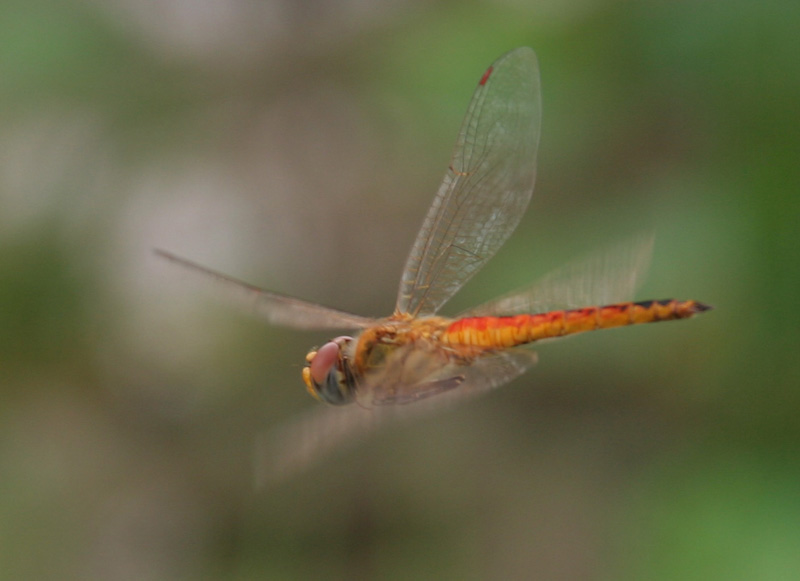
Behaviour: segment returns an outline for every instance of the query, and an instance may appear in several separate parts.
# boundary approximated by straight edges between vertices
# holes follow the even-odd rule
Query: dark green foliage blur
[[[0,11],[0,579],[800,579],[800,278],[800,60],[797,48],[800,5],[790,2],[520,1],[347,3],[274,0],[263,2],[1,1]],[[471,92],[485,67],[505,51],[525,44],[537,50],[542,76],[543,124],[535,197],[518,230],[499,254],[445,309],[448,315],[531,281],[580,254],[643,232],[656,234],[652,266],[638,299],[697,299],[716,309],[693,320],[595,333],[541,346],[538,367],[506,387],[438,416],[391,427],[269,490],[253,490],[254,443],[276,426],[317,405],[305,392],[299,375],[306,352],[332,335],[269,327],[215,301],[152,256],[159,246],[260,286],[369,316],[389,315],[406,253],[442,176]]]

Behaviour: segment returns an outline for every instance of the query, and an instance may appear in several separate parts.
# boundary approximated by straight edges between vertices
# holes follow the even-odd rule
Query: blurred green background
[[[412,2],[182,1],[4,1],[0,10],[0,579],[356,579],[796,579],[800,577],[800,287],[800,122],[800,4],[789,2],[530,1]],[[152,256],[158,246],[265,287],[367,315],[389,314],[406,253],[443,174],[475,81],[496,56],[522,44],[538,51],[543,87],[543,127],[535,198],[518,231],[493,261],[445,310],[453,313],[532,280],[573,257],[639,232],[656,231],[654,262],[639,299],[695,298],[717,308],[696,320],[592,334],[541,346],[539,366],[512,384],[447,413],[386,429],[286,483],[260,493],[252,488],[253,442],[261,433],[314,406],[298,377],[306,350],[329,336],[270,327],[217,304]]]

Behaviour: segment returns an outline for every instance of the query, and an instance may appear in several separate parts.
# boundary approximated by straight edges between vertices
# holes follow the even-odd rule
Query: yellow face
[[[321,401],[315,388],[314,389],[313,380],[311,375],[310,364],[318,352],[313,348],[306,356],[306,364],[302,370],[302,378],[310,395],[319,401]]]

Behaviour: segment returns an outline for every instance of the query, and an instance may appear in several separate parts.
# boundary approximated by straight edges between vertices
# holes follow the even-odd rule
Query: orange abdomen
[[[712,308],[696,301],[661,300],[621,303],[599,307],[590,307],[537,314],[526,314],[514,316],[497,316],[469,317],[457,320],[448,326],[443,335],[443,341],[449,344],[487,348],[507,348],[543,339],[563,336],[582,332],[628,325],[687,318]]]

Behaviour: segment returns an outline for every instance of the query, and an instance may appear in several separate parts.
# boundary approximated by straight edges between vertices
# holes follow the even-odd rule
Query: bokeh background
[[[800,579],[800,249],[796,234],[800,217],[800,4],[792,2],[682,2],[583,0],[432,2],[138,0],[2,0],[0,18],[0,579],[681,579]],[[444,170],[471,92],[486,65],[520,44],[538,51],[543,87],[543,128],[535,198],[518,231],[493,261],[447,308],[452,313],[525,283],[590,249],[645,231],[657,233],[651,272],[638,298],[695,298],[717,309],[691,321],[597,333],[541,346],[539,366],[509,386],[446,413],[386,429],[271,490],[253,490],[253,442],[265,431],[314,406],[298,376],[306,350],[328,336],[269,327],[210,299],[150,253],[159,246],[264,287],[367,315],[390,313],[402,264]]]

